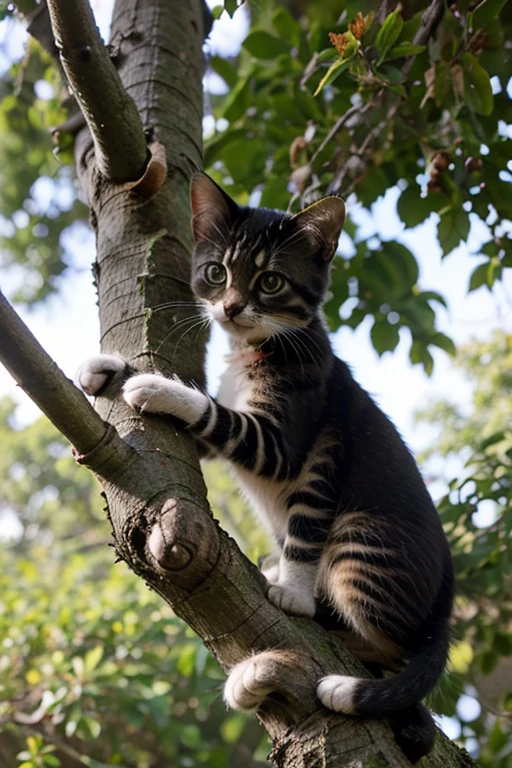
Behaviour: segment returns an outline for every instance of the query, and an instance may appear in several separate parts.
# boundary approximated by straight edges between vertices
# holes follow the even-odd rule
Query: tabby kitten
[[[326,197],[294,216],[273,210],[241,208],[204,173],[195,173],[192,182],[192,225],[195,242],[192,271],[192,289],[205,310],[230,334],[231,352],[217,399],[174,379],[151,374],[134,375],[124,386],[124,398],[135,410],[176,416],[206,445],[229,461],[248,500],[274,536],[279,552],[278,561],[266,571],[269,601],[291,614],[318,618],[327,628],[347,630],[352,648],[361,659],[398,672],[393,677],[373,680],[331,675],[319,681],[317,692],[323,704],[333,711],[394,719],[397,737],[413,760],[430,750],[435,731],[428,714],[416,704],[431,690],[444,670],[449,642],[448,626],[453,598],[453,573],[449,550],[437,513],[413,458],[390,421],[354,380],[347,366],[333,355],[321,310],[329,282],[330,266],[345,217],[345,204],[337,197]],[[227,702],[238,709],[255,709],[269,690],[259,692],[246,662],[234,668],[224,691]],[[126,367],[117,357],[101,356],[85,363],[78,375],[84,391],[97,392],[109,375]],[[254,691],[250,706],[243,692]]]

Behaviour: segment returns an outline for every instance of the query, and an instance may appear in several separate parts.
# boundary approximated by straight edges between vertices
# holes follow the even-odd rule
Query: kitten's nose
[[[228,301],[223,303],[223,307],[226,317],[231,320],[232,319],[243,311],[244,308],[244,304],[237,301]]]

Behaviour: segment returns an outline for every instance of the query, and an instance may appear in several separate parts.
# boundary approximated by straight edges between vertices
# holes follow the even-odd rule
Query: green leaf
[[[281,39],[285,40],[291,43],[296,43],[298,39],[301,29],[300,25],[293,17],[287,8],[280,7],[276,9],[272,17],[272,24]]]
[[[476,290],[484,285],[489,286],[488,281],[488,268],[489,262],[487,261],[480,264],[475,268],[470,277],[468,291],[469,292]]]
[[[205,168],[211,166],[216,160],[221,159],[223,151],[232,143],[245,138],[247,133],[245,129],[241,128],[239,129],[229,129],[222,133],[215,135],[212,139],[207,142],[204,157],[204,164]]]
[[[422,291],[421,296],[424,300],[431,301],[436,301],[446,308],[448,307],[447,302],[444,297],[440,294],[434,291]]]
[[[422,197],[420,187],[415,184],[410,184],[401,194],[397,203],[397,211],[399,216],[407,227],[414,227],[420,224],[427,219],[433,210],[431,196]]]
[[[77,656],[73,657],[71,662],[72,666],[74,672],[77,677],[82,677],[84,673],[85,668],[84,663],[84,658]]]
[[[285,41],[274,36],[263,30],[254,29],[241,45],[253,56],[260,59],[272,59],[276,58],[282,54],[290,52],[290,45]]]
[[[462,55],[461,59],[464,69],[464,93],[468,106],[475,112],[481,115],[488,116],[492,114],[494,103],[494,98],[489,74],[481,65],[474,55],[466,52]]]
[[[500,655],[504,656],[508,656],[512,655],[512,635],[505,635],[501,633],[497,633],[494,639],[493,645],[496,650]]]
[[[84,659],[84,669],[86,673],[94,670],[101,660],[103,656],[104,650],[103,646],[99,645],[87,652]]]
[[[381,63],[388,52],[399,38],[404,22],[399,10],[395,10],[387,17],[377,35],[375,42],[375,47],[380,56],[377,66]]]
[[[58,768],[61,764],[61,763],[60,759],[53,755],[49,754],[45,754],[43,758],[43,761],[45,765],[51,766],[54,768]]]
[[[484,27],[498,16],[508,0],[483,0],[475,9],[470,16],[472,27],[475,30],[481,27]]]
[[[80,721],[81,731],[86,730],[92,739],[97,739],[101,732],[101,724],[96,720],[90,717],[83,717]]]
[[[433,369],[433,359],[424,342],[416,339],[411,346],[409,355],[410,359],[413,364],[423,364],[425,372],[429,377],[432,373]]]
[[[498,658],[497,654],[493,651],[489,650],[484,653],[480,658],[480,669],[483,674],[487,675],[493,670],[496,665]]]
[[[236,70],[225,58],[215,55],[210,58],[209,64],[212,70],[222,78],[231,90],[235,87],[238,81],[238,75]]]
[[[335,58],[339,55],[336,50],[332,47],[323,50],[317,55],[316,62],[318,63],[322,63],[326,61],[329,61]]]
[[[26,740],[27,744],[31,757],[37,757],[37,756],[42,745],[42,738],[39,736],[29,736]]]
[[[232,18],[238,7],[238,3],[237,0],[224,0],[224,8],[231,18]]]
[[[317,96],[325,86],[331,83],[339,77],[342,73],[348,66],[350,59],[341,59],[336,62],[329,68],[327,72],[321,80],[314,93],[313,96]]]
[[[223,117],[231,123],[235,122],[244,114],[251,104],[251,97],[254,69],[245,80],[240,80],[228,96],[224,104]]]
[[[381,322],[376,320],[371,329],[371,340],[374,347],[380,357],[385,352],[394,350],[398,344],[400,339],[399,332],[397,325],[392,325],[386,321]]]
[[[193,724],[189,724],[184,726],[181,730],[180,734],[180,738],[184,745],[192,749],[196,749],[201,743],[202,738],[200,729],[197,725]]]
[[[385,56],[383,60],[386,61],[420,54],[426,49],[426,45],[415,45],[410,42],[405,41],[399,43],[390,50]]]
[[[441,216],[438,226],[438,235],[443,254],[445,256],[458,246],[461,240],[466,240],[468,236],[470,225],[468,213],[461,206],[459,207],[450,209]]]
[[[456,348],[454,343],[451,338],[440,332],[435,333],[429,340],[429,343],[445,351],[450,355],[454,357],[456,356]]]

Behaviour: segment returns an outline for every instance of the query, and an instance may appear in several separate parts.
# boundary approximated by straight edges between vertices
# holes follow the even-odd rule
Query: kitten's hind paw
[[[317,687],[317,696],[325,707],[336,712],[342,712],[346,714],[356,714],[356,710],[354,704],[354,693],[360,682],[359,678],[341,675],[330,675],[321,679]]]
[[[267,596],[271,603],[280,608],[286,613],[297,616],[309,617],[313,617],[316,611],[316,604],[314,596],[310,591],[297,587],[289,585],[281,585],[273,583],[268,589]]]
[[[291,702],[295,700],[304,702],[313,693],[315,671],[309,663],[309,658],[300,652],[292,650],[268,650],[252,656],[233,667],[225,684],[223,697],[227,705],[234,709],[246,712],[255,712],[267,697],[273,693],[279,693]]]
[[[128,365],[119,357],[112,355],[98,355],[87,359],[79,366],[75,375],[74,382],[76,386],[89,396],[95,396],[101,393],[109,384],[116,374],[124,373]]]
[[[258,654],[247,659],[235,666],[231,671],[224,687],[223,697],[227,705],[233,709],[249,713],[255,712],[264,700],[274,689],[271,672],[272,664],[265,658],[268,654]]]

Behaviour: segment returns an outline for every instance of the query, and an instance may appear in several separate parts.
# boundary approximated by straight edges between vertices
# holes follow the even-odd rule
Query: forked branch
[[[142,124],[135,104],[126,91],[99,34],[90,5],[88,0],[47,0],[53,33],[62,66],[92,134],[97,160],[98,171],[108,180],[119,183],[138,180],[144,173],[148,158],[148,152]]]

